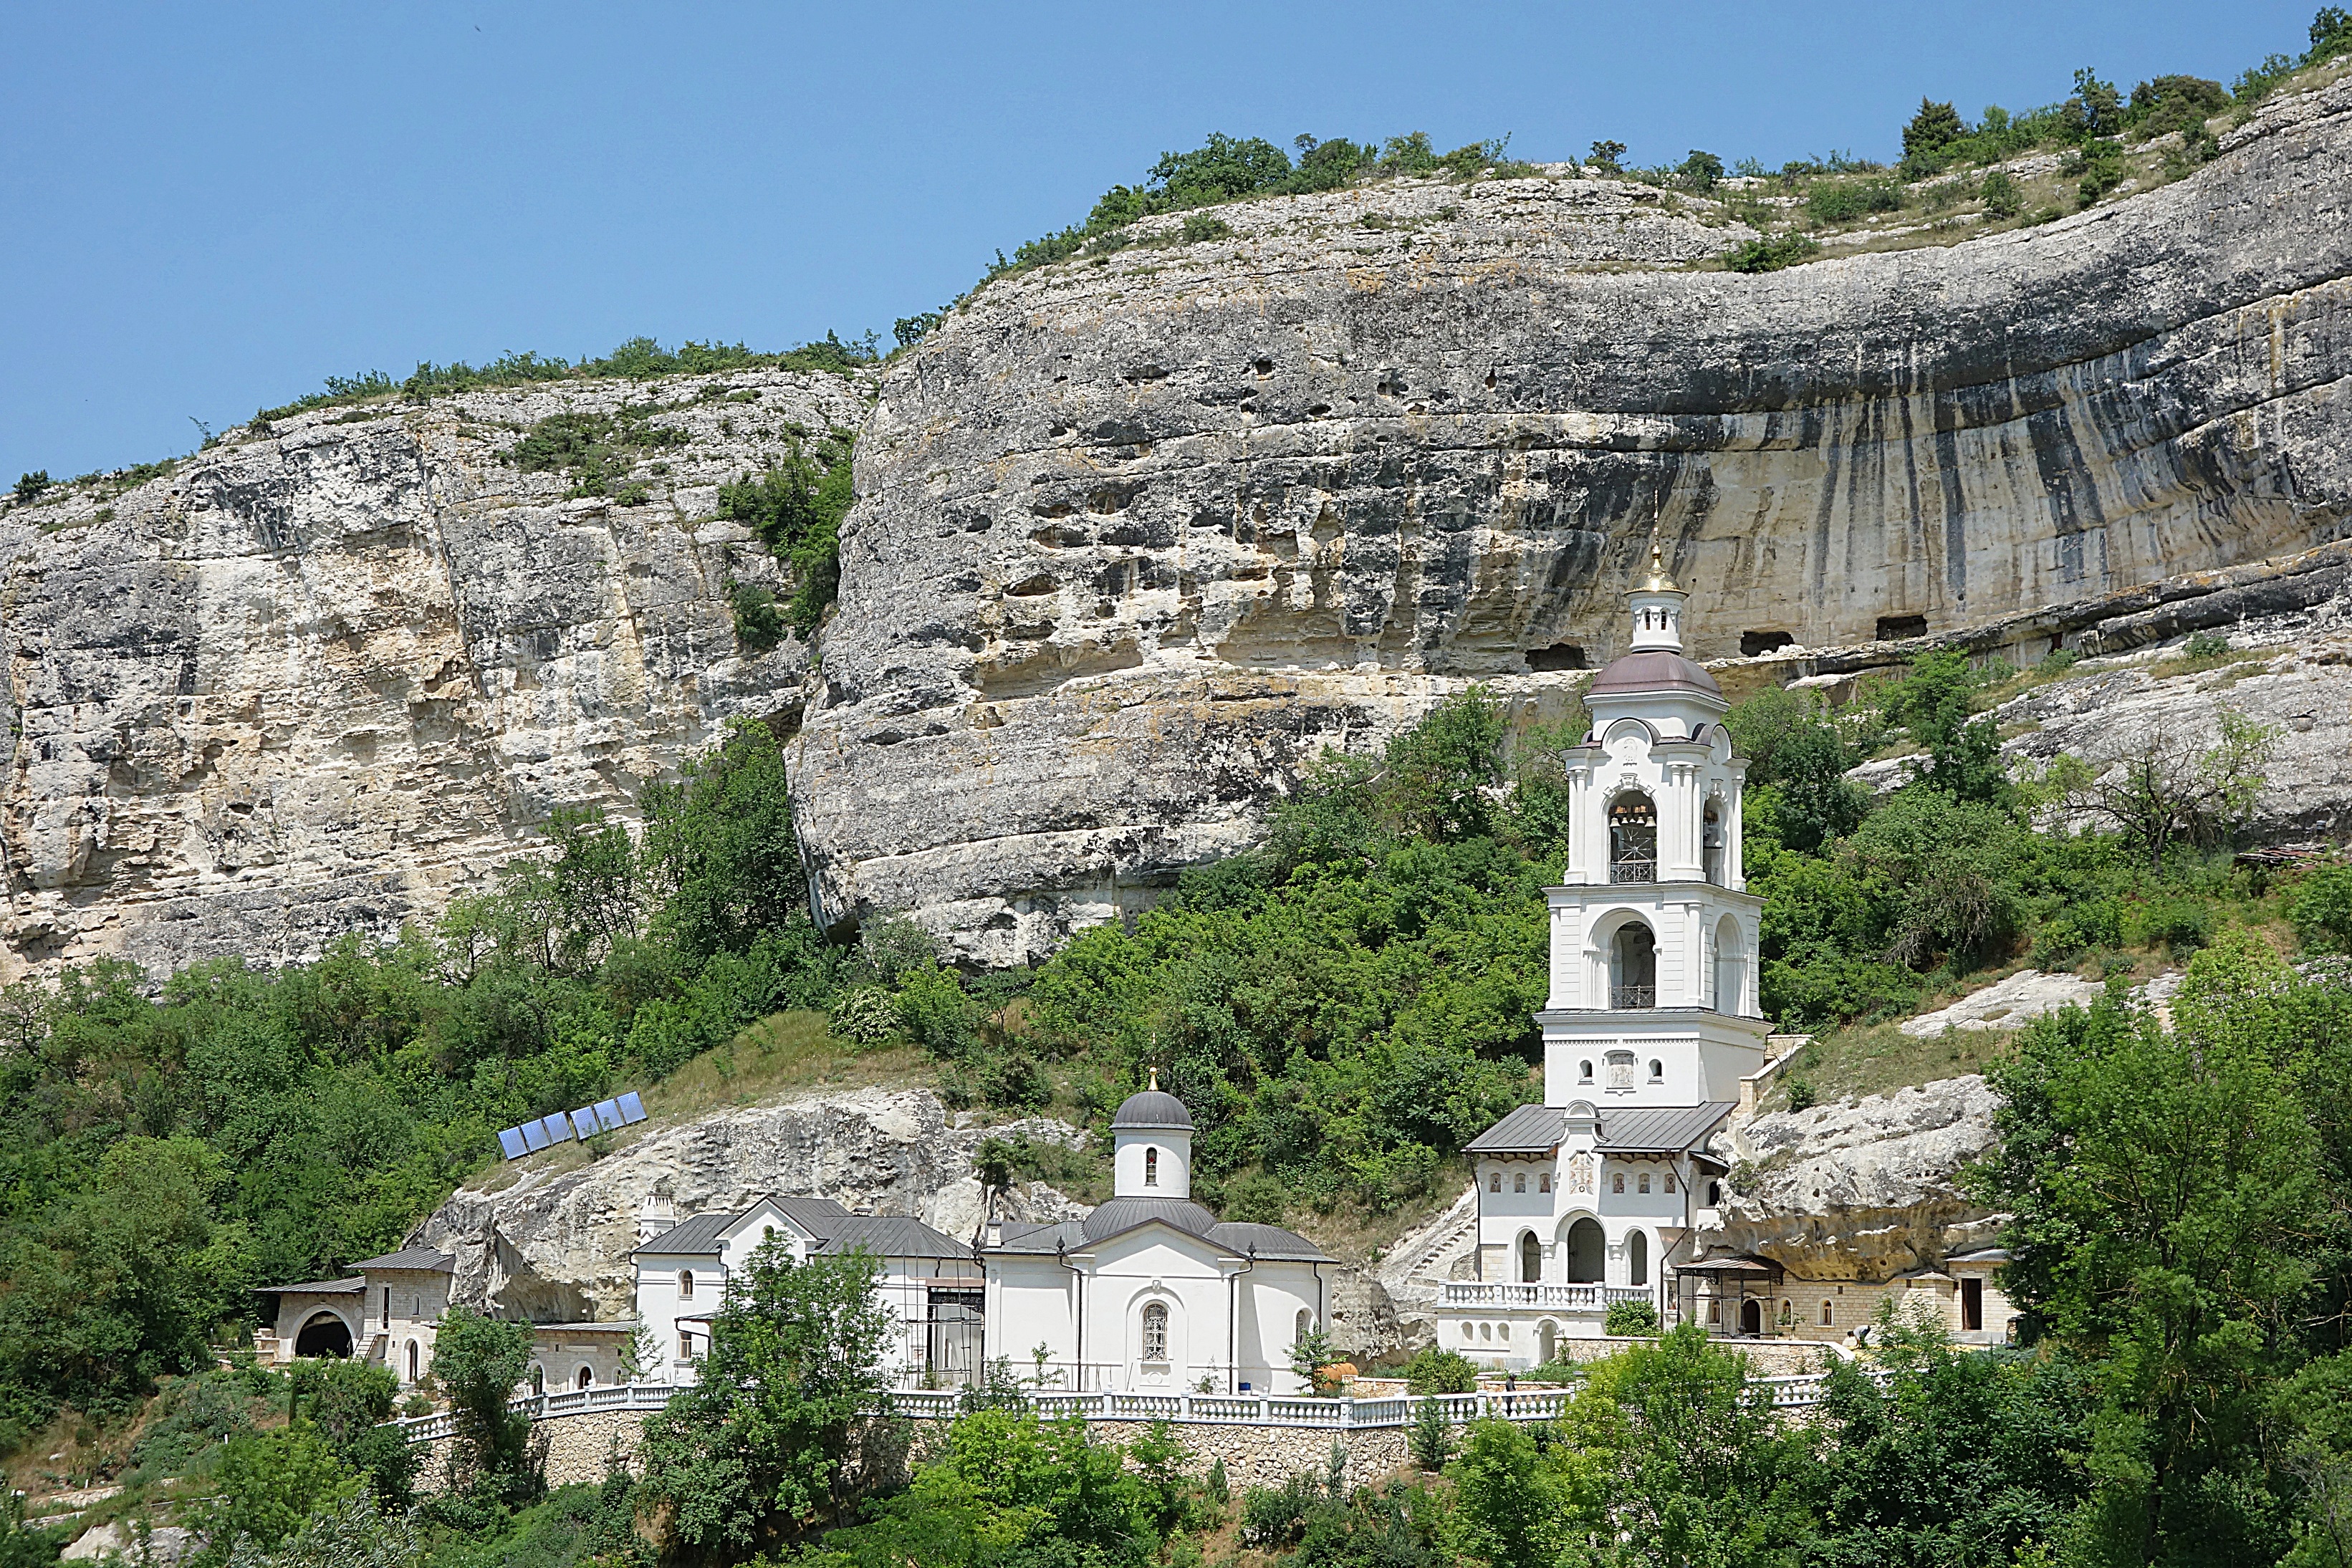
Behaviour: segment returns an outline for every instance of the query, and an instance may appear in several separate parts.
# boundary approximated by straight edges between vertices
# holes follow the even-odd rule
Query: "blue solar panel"
[[[593,1107],[586,1107],[570,1113],[570,1119],[578,1137],[583,1140],[601,1131]]]
[[[542,1118],[541,1124],[550,1143],[558,1143],[571,1140],[574,1134],[568,1115],[559,1113]]]
[[[625,1124],[634,1124],[647,1119],[638,1093],[632,1092],[619,1096],[616,1103]]]
[[[509,1160],[521,1157],[530,1151],[520,1128],[508,1128],[500,1131],[498,1135],[505,1157]]]
[[[523,1124],[518,1129],[530,1151],[542,1150],[548,1146],[549,1141],[544,1126],[541,1122],[533,1121]]]
[[[596,1103],[593,1109],[602,1127],[606,1130],[616,1129],[624,1124],[624,1119],[617,1102],[610,1100]]]

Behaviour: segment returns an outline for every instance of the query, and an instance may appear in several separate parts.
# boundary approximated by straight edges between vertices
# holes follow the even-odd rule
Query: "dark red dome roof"
[[[1711,674],[1676,652],[1655,650],[1624,654],[1605,666],[1588,691],[1586,695],[1687,693],[1721,701],[1723,692]]]

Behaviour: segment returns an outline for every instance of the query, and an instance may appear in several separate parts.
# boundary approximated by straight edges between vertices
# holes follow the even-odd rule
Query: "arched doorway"
[[[1541,1280],[1541,1253],[1539,1241],[1532,1231],[1522,1231],[1519,1240],[1519,1277],[1522,1282],[1536,1282]]]
[[[1609,806],[1611,882],[1617,883],[1648,883],[1656,881],[1657,818],[1654,804],[1647,795],[1638,790],[1628,790],[1616,797]]]
[[[1615,1009],[1649,1009],[1655,1005],[1656,957],[1654,937],[1649,927],[1639,920],[1629,920],[1616,932],[1611,942],[1611,1008]]]
[[[306,1322],[297,1334],[295,1347],[296,1356],[348,1358],[352,1353],[352,1342],[349,1328],[341,1319],[330,1312],[320,1312]]]
[[[587,1390],[593,1386],[594,1381],[593,1368],[583,1365],[578,1369],[575,1379],[575,1387],[580,1390]]]
[[[531,1393],[535,1396],[545,1393],[545,1373],[542,1366],[534,1364],[530,1366],[529,1377]]]
[[[1743,1336],[1755,1337],[1760,1335],[1762,1323],[1762,1309],[1759,1301],[1750,1298],[1742,1301],[1739,1311],[1739,1332]]]
[[[412,1385],[419,1381],[420,1359],[420,1346],[416,1341],[411,1340],[406,1344],[406,1381]]]
[[[1538,1343],[1539,1363],[1549,1364],[1555,1359],[1557,1351],[1557,1327],[1550,1320],[1545,1320],[1538,1326]]]
[[[1589,1217],[1577,1219],[1570,1228],[1565,1238],[1566,1266],[1565,1278],[1570,1282],[1601,1283],[1605,1275],[1605,1238],[1601,1224]]]
[[[1726,864],[1726,832],[1717,802],[1710,799],[1705,810],[1702,826],[1703,863],[1705,880],[1713,885],[1725,886]]]
[[[1646,1286],[1649,1282],[1647,1252],[1648,1246],[1645,1233],[1637,1229],[1629,1234],[1626,1240],[1627,1279],[1630,1286]]]

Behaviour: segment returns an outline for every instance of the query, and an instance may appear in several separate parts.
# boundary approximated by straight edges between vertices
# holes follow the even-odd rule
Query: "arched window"
[[[1475,1340],[1475,1326],[1465,1321],[1462,1325],[1465,1341]]]
[[[1716,801],[1710,799],[1705,810],[1702,826],[1703,863],[1706,882],[1719,886],[1725,884],[1726,839],[1724,823]]]
[[[1714,957],[1716,1011],[1732,1015],[1745,1015],[1746,965],[1737,920],[1727,916],[1717,925]]]
[[[420,1348],[417,1341],[410,1340],[406,1346],[406,1380],[412,1384],[418,1382],[420,1367]]]
[[[680,1301],[693,1300],[695,1282],[693,1272],[689,1270],[678,1271],[677,1280],[677,1296]]]
[[[1144,1160],[1144,1186],[1155,1187],[1158,1184],[1158,1170],[1159,1152],[1156,1147],[1146,1147]]]
[[[1489,1174],[1489,1188],[1490,1193],[1499,1194],[1502,1189],[1501,1184],[1502,1180],[1501,1174],[1497,1171]]]
[[[1524,1172],[1515,1174],[1513,1180],[1513,1189],[1515,1194],[1524,1194],[1527,1190],[1527,1177]]]
[[[530,1369],[530,1380],[532,1395],[542,1395],[545,1390],[545,1376],[544,1368],[534,1363]]]
[[[578,1369],[575,1378],[575,1387],[580,1390],[586,1390],[592,1387],[594,1380],[593,1369],[585,1364]]]
[[[1552,1190],[1551,1175],[1548,1170],[1538,1174],[1538,1192],[1543,1193],[1549,1193]]]
[[[1654,936],[1649,927],[1639,920],[1630,920],[1616,932],[1611,943],[1611,1008],[1621,1009],[1646,1009],[1655,1006],[1656,952]],[[1631,1052],[1612,1052],[1612,1062],[1622,1055],[1629,1077],[1633,1059]]]
[[[1710,1181],[1706,1190],[1707,1206],[1712,1207],[1721,1206],[1721,1185],[1719,1181]]]
[[[1635,789],[1620,794],[1610,805],[1611,882],[1617,883],[1645,883],[1656,881],[1657,820],[1654,805],[1647,795]]]
[[[1626,1242],[1627,1276],[1629,1286],[1646,1286],[1649,1282],[1646,1233],[1637,1229],[1629,1233]]]
[[[1830,1300],[1823,1300],[1821,1304],[1820,1325],[1825,1327],[1833,1327],[1833,1302]]]
[[[1593,1079],[1593,1063],[1589,1060],[1580,1061],[1579,1069],[1579,1082],[1582,1084],[1591,1084]]]
[[[1169,1312],[1165,1304],[1154,1301],[1146,1305],[1141,1315],[1141,1359],[1146,1362],[1163,1363],[1169,1361]]]
[[[1670,1171],[1664,1174],[1664,1191],[1667,1194],[1675,1194],[1677,1190],[1677,1179],[1675,1174]]]
[[[1532,1232],[1522,1232],[1519,1242],[1521,1281],[1532,1283],[1541,1280],[1541,1250],[1539,1242]]]
[[[1612,1177],[1612,1190],[1613,1195],[1622,1195],[1625,1190],[1625,1178],[1623,1173],[1613,1173]]]
[[[1295,1320],[1294,1343],[1297,1343],[1305,1341],[1313,1329],[1313,1316],[1308,1309],[1299,1309]]]
[[[1651,1192],[1652,1186],[1652,1177],[1650,1173],[1643,1172],[1637,1177],[1637,1189],[1640,1194],[1645,1195]]]
[[[1649,1082],[1658,1083],[1663,1082],[1663,1063],[1661,1059],[1653,1059],[1649,1063]]]

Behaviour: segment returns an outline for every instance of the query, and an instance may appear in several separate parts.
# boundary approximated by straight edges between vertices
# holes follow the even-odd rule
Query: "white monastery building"
[[[1158,1089],[1155,1071],[1149,1088],[1125,1100],[1112,1119],[1114,1195],[1082,1221],[997,1227],[983,1250],[990,1358],[1007,1358],[1023,1375],[1043,1375],[1051,1386],[1124,1392],[1311,1392],[1288,1366],[1288,1348],[1327,1319],[1328,1257],[1303,1238],[1272,1225],[1221,1222],[1190,1196],[1191,1116],[1180,1100]]]

